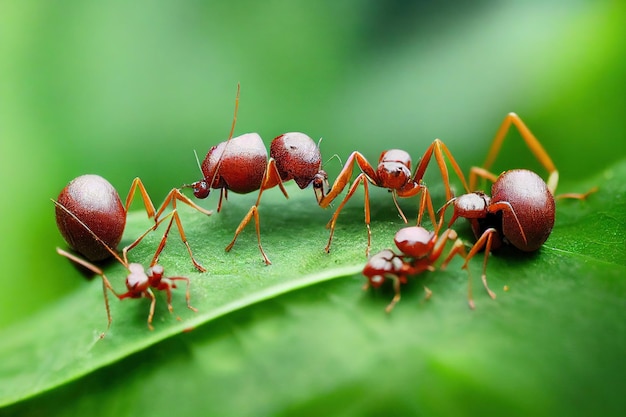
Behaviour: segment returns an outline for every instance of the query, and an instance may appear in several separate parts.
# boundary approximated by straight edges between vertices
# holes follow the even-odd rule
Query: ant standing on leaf
[[[473,167],[470,172],[470,189],[466,189],[466,194],[448,200],[441,210],[442,219],[447,207],[453,205],[454,211],[449,226],[460,216],[469,220],[474,234],[477,240],[468,255],[463,268],[467,268],[467,262],[480,250],[485,249],[482,279],[486,287],[486,267],[489,253],[506,243],[526,252],[537,251],[548,238],[553,228],[555,217],[555,206],[554,195],[558,182],[558,172],[553,162],[543,147],[516,113],[508,113],[497,132],[483,167]],[[500,150],[502,144],[511,125],[517,128],[521,136],[540,163],[544,166],[549,173],[547,183],[534,172],[524,169],[507,170],[498,176],[488,171]],[[490,196],[481,191],[469,192],[476,189],[476,184],[479,177],[489,180],[493,183]],[[583,194],[564,194],[556,198],[584,199],[598,188],[594,188]],[[470,295],[470,307],[475,307]],[[494,299],[495,294],[489,293]]]
[[[110,257],[110,248],[116,248],[121,240],[126,222],[127,213],[137,189],[139,189],[148,217],[154,219],[155,223],[151,230],[155,230],[159,223],[159,217],[171,202],[173,207],[172,218],[176,222],[181,238],[187,249],[193,265],[201,272],[207,271],[195,259],[185,236],[181,221],[176,209],[176,199],[207,215],[212,213],[198,206],[177,189],[171,190],[159,210],[155,210],[154,206],[140,178],[134,178],[124,206],[114,187],[103,177],[96,175],[82,175],[71,181],[59,194],[56,209],[56,219],[58,228],[69,246],[93,262],[100,261]],[[159,254],[165,245],[167,237],[167,232],[160,243]],[[131,250],[138,242],[138,240],[123,250]],[[83,227],[75,219],[82,221],[88,227]],[[63,210],[61,205],[68,210]]]
[[[228,140],[220,143],[209,150],[201,165],[203,179],[182,187],[191,187],[196,198],[203,199],[208,197],[211,189],[220,189],[220,195],[217,211],[221,211],[222,200],[227,198],[228,190],[240,194],[244,194],[259,190],[257,199],[237,228],[230,244],[226,246],[226,251],[230,251],[239,235],[254,217],[258,246],[264,261],[267,265],[272,264],[261,245],[260,232],[260,220],[258,209],[263,191],[278,186],[287,199],[288,195],[283,184],[292,179],[302,190],[311,183],[318,198],[323,195],[327,176],[321,168],[321,155],[318,145],[306,134],[298,132],[285,133],[275,138],[270,145],[270,154],[268,159],[267,151],[261,137],[256,133],[249,133],[233,138],[239,100],[239,85],[238,85],[234,117]]]
[[[399,230],[394,237],[394,241],[401,254],[397,254],[388,248],[372,256],[366,264],[362,272],[369,281],[365,284],[364,289],[381,287],[388,278],[392,281],[395,295],[384,311],[390,313],[401,297],[401,286],[408,283],[408,276],[414,276],[426,271],[435,271],[434,265],[443,254],[448,241],[454,242],[447,255],[441,264],[439,269],[445,269],[454,256],[458,255],[466,259],[465,246],[453,229],[447,229],[439,236],[439,231],[442,225],[443,216],[438,224],[432,224],[436,229],[432,232],[420,226],[405,227]],[[427,203],[429,212],[433,213],[433,207],[427,190],[425,190],[421,202],[421,209]],[[424,286],[427,300],[432,294],[431,290]]]
[[[115,291],[103,271],[94,264],[57,247],[57,253],[101,276],[103,284],[103,292],[108,322],[107,332],[112,322],[107,291],[110,290],[118,299],[131,298],[140,298],[145,297],[150,298],[151,302],[147,323],[149,329],[153,330],[152,322],[156,303],[156,299],[152,289],[159,291],[166,291],[169,312],[174,312],[171,304],[172,294],[171,290],[176,287],[176,281],[186,281],[186,293],[187,307],[193,311],[198,311],[190,303],[190,282],[188,278],[180,276],[172,277],[164,277],[164,268],[157,263],[158,257],[163,248],[164,244],[160,245],[156,252],[148,269],[144,270],[143,266],[138,263],[128,263],[127,253],[130,248],[137,245],[144,237],[168,217],[171,217],[162,240],[164,242],[168,233],[177,214],[175,210],[170,212],[156,223],[155,227],[151,227],[129,246],[124,248],[122,258],[115,251],[73,212],[60,202],[53,200],[58,213],[62,213],[66,220],[71,218],[73,222],[71,227],[74,233],[77,227],[84,229],[98,244],[126,268],[129,273],[126,279],[127,292],[120,294]],[[104,338],[106,332],[100,334],[100,338]]]

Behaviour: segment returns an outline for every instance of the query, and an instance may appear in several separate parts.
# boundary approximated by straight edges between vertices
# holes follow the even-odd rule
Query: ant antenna
[[[343,163],[339,155],[335,153],[335,154],[330,157],[327,161],[322,164],[323,165],[325,165],[329,163],[332,159],[336,158],[339,162],[342,167],[343,165]]]
[[[236,123],[239,104],[240,90],[240,83],[238,82],[235,102],[235,106],[233,119],[228,139],[221,154],[211,181],[208,185],[210,188],[213,183],[217,176],[229,143],[233,136]]]
[[[195,149],[193,150],[197,164],[198,167],[201,172],[202,172],[202,170],[201,163],[200,163],[198,155],[196,150]]]
[[[71,211],[61,203],[51,198],[51,200],[56,206],[60,208],[72,217],[76,221],[86,230],[91,234],[94,239],[104,246],[111,255],[117,259],[120,263],[126,267],[129,265],[112,249],[98,236],[80,219]]]

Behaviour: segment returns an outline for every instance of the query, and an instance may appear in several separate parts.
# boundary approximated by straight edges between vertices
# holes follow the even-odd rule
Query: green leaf
[[[192,279],[192,304],[200,310],[195,314],[185,308],[184,290],[174,292],[175,315],[169,314],[160,296],[153,331],[146,329],[147,300],[112,300],[113,325],[104,340],[97,340],[106,323],[99,279],[89,282],[45,311],[1,333],[0,404],[7,405],[54,388],[52,392],[7,408],[9,414],[33,413],[53,403],[49,415],[77,412],[111,414],[120,409],[131,415],[150,408],[155,415],[168,414],[174,397],[182,414],[257,415],[318,415],[329,410],[342,415],[440,414],[583,415],[599,411],[617,416],[626,404],[621,394],[626,346],[625,304],[626,160],[583,182],[561,186],[560,192],[583,191],[596,184],[601,188],[586,201],[558,200],[557,221],[551,237],[539,252],[526,255],[510,249],[489,258],[488,277],[499,297],[493,302],[475,282],[476,311],[466,307],[467,276],[454,261],[447,270],[424,274],[403,288],[403,299],[389,316],[383,312],[393,292],[389,290],[362,292],[365,236],[362,220],[362,194],[357,194],[340,218],[332,253],[323,253],[327,232],[323,227],[331,212],[317,209],[311,191],[289,187],[291,198],[286,202],[275,189],[265,195],[261,205],[262,240],[273,265],[265,267],[257,250],[253,224],[244,232],[230,254],[222,251],[254,197],[231,195],[222,213],[207,218],[191,210],[181,209],[187,234],[197,258],[210,270],[205,274],[196,273],[174,231],[161,260],[171,274],[185,274]],[[401,225],[389,196],[380,189],[373,196],[373,251],[390,246],[392,235]],[[154,233],[130,255],[135,260],[148,261],[160,237]],[[133,213],[128,224],[127,241],[149,225],[144,213]],[[121,289],[125,270],[113,264],[106,271],[116,288]],[[414,213],[415,200],[402,202],[407,213]],[[433,290],[432,298],[426,302],[421,284]],[[481,261],[472,261],[473,276],[480,273]],[[458,225],[465,239],[472,240],[466,227]]]

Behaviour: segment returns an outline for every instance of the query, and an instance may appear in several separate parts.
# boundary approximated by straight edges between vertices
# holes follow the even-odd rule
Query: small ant
[[[172,218],[176,222],[182,241],[186,246],[192,262],[197,269],[202,272],[207,271],[195,259],[185,236],[181,221],[176,209],[176,199],[207,215],[212,213],[198,206],[177,189],[171,189],[159,210],[155,210],[154,206],[141,180],[136,177],[132,183],[124,206],[115,188],[103,177],[96,175],[83,175],[74,179],[62,190],[57,199],[59,203],[68,210],[61,209],[59,205],[56,206],[56,220],[58,228],[69,246],[84,256],[90,261],[94,262],[103,260],[111,256],[109,248],[116,248],[121,240],[126,222],[127,213],[137,189],[139,189],[148,217],[156,220],[152,230],[156,229],[159,217],[171,202],[173,207]],[[137,240],[123,250],[129,250],[138,244]],[[160,250],[164,248],[167,233],[160,244]],[[80,219],[88,228],[83,227],[76,219]],[[68,215],[69,210],[74,215]],[[96,240],[93,235],[98,236]]]
[[[159,246],[146,272],[140,263],[129,263],[127,257],[128,247],[124,248],[122,258],[85,223],[73,212],[67,207],[58,201],[52,200],[58,211],[63,212],[66,218],[71,218],[74,224],[78,225],[88,232],[94,240],[129,271],[126,280],[127,292],[120,294],[115,291],[103,271],[92,263],[57,247],[57,253],[101,276],[103,283],[103,292],[108,322],[107,332],[112,322],[107,291],[110,290],[118,299],[150,297],[151,303],[147,323],[149,329],[153,330],[152,322],[156,303],[156,298],[152,290],[165,291],[167,295],[168,310],[173,313],[173,308],[171,304],[172,296],[171,290],[176,287],[176,281],[186,281],[186,295],[187,307],[193,311],[198,311],[190,303],[190,280],[186,277],[179,276],[173,277],[164,277],[164,268],[157,263],[158,257],[163,248],[163,244]],[[138,238],[132,245],[136,245],[150,232],[167,218],[171,217],[162,241],[164,241],[177,215],[175,209],[157,222],[155,227],[151,227]],[[100,335],[101,340],[105,336],[106,331]]]
[[[449,199],[440,211],[442,219],[447,207],[453,204],[454,212],[449,224],[450,227],[458,217],[463,217],[469,220],[474,234],[477,240],[468,255],[468,259],[484,247],[485,253],[482,279],[486,284],[486,270],[488,254],[505,244],[509,244],[525,252],[537,251],[549,237],[555,221],[555,206],[554,195],[558,182],[558,172],[553,162],[543,147],[517,114],[508,113],[497,132],[483,167],[472,167],[470,173],[470,188],[466,188],[467,194]],[[500,150],[502,144],[511,125],[517,128],[521,136],[540,163],[544,166],[549,173],[547,183],[538,175],[530,170],[522,169],[508,170],[497,176],[489,170]],[[475,189],[478,177],[492,181],[491,197],[481,191],[469,192]],[[594,188],[583,194],[564,194],[556,197],[583,199],[598,188]],[[471,308],[475,306],[470,302]]]
[[[391,249],[386,249],[372,256],[366,264],[362,272],[368,280],[363,289],[378,288],[388,279],[392,279],[395,295],[385,310],[388,314],[401,299],[401,285],[408,283],[407,277],[415,275],[427,270],[432,271],[436,270],[433,265],[442,256],[447,241],[454,242],[440,268],[444,269],[456,254],[466,259],[466,251],[463,243],[458,237],[456,231],[447,228],[439,237],[438,233],[442,225],[441,221],[435,227],[435,231],[431,232],[420,226],[405,227],[399,230],[394,237],[394,242],[402,254],[396,254]],[[432,291],[425,286],[426,300],[432,295]],[[433,212],[432,205],[429,199],[429,211]]]

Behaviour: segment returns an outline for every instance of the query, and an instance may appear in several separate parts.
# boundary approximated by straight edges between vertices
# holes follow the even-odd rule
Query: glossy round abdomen
[[[505,238],[513,245],[522,251],[534,251],[541,247],[551,233],[555,218],[555,205],[554,198],[543,179],[530,170],[519,169],[504,172],[492,186],[491,204],[502,202],[508,202],[512,207],[523,230],[522,234],[513,214],[503,209],[502,230]]]
[[[125,225],[126,217],[125,209],[115,188],[105,179],[97,175],[83,175],[72,180],[62,191],[56,200],[75,215],[111,248],[115,250],[121,240]],[[56,220],[58,228],[68,245],[91,261],[97,261],[105,259],[111,256],[110,252],[90,234],[87,229],[61,208],[56,207]]]
[[[260,188],[267,164],[267,151],[260,136],[256,133],[248,133],[218,144],[209,151],[201,166],[205,180],[214,188],[225,188],[235,193],[244,194],[254,191]],[[215,173],[221,157],[219,172]]]

